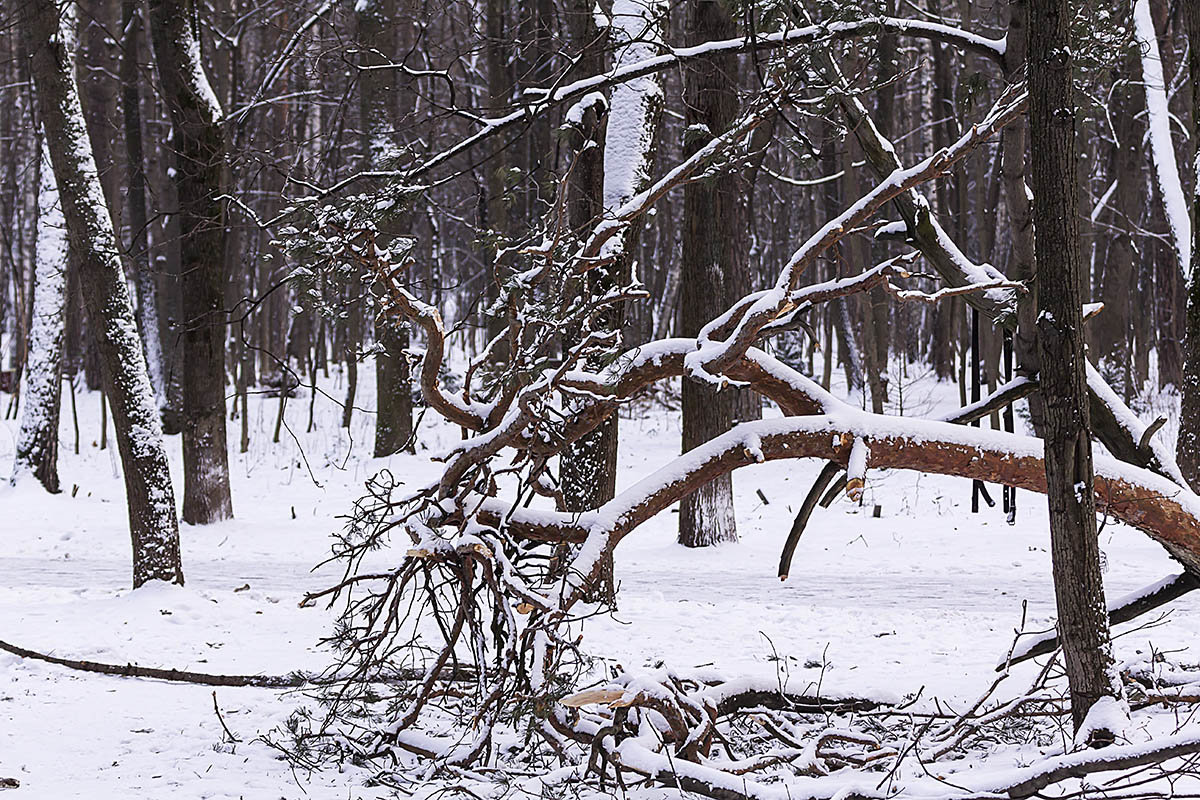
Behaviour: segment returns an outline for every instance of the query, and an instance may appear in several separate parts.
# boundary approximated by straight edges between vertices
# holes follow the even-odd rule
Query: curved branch
[[[847,465],[853,440],[865,437],[871,444],[873,469],[905,469],[977,479],[984,479],[1042,493],[1046,492],[1042,440],[1003,432],[969,428],[945,422],[893,417],[858,411],[847,406],[834,414],[747,422],[674,460],[671,464],[625,491],[599,509],[579,515],[526,509],[511,510],[494,499],[483,502],[478,521],[498,526],[506,513],[509,532],[533,540],[583,543],[576,560],[571,590],[561,607],[568,608],[599,563],[599,556],[651,517],[718,476],[750,464],[793,458],[818,458]],[[1146,533],[1162,545],[1190,571],[1200,574],[1200,497],[1162,477],[1108,457],[1097,457],[1095,466],[1097,503],[1104,511]]]

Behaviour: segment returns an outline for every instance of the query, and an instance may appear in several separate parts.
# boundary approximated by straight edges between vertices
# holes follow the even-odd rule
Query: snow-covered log
[[[871,469],[902,469],[986,480],[1038,492],[1046,491],[1041,439],[929,420],[871,414],[845,405],[834,413],[743,423],[705,445],[682,456],[625,491],[599,509],[581,514],[511,508],[497,500],[483,501],[480,522],[502,526],[514,536],[543,541],[570,541],[584,544],[575,571],[586,576],[593,556],[615,545],[639,526],[714,476],[764,461],[800,458],[818,458],[848,465],[855,440],[864,440],[869,444]],[[1107,457],[1097,457],[1095,466],[1097,507],[1150,535],[1193,572],[1200,572],[1200,498],[1159,475]]]

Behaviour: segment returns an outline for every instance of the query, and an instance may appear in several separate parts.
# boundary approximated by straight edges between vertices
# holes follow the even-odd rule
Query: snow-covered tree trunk
[[[1158,39],[1150,7],[1150,0],[1135,0],[1132,13],[1135,41],[1141,56],[1142,85],[1146,103],[1149,147],[1155,178],[1171,234],[1172,244],[1181,273],[1185,279],[1189,276],[1192,253],[1192,232],[1188,206],[1175,155],[1171,132],[1171,116],[1168,105],[1167,89]]]
[[[49,492],[56,493],[60,490],[57,463],[64,329],[65,286],[68,264],[68,246],[62,210],[49,157],[44,152],[40,171],[35,279],[29,350],[29,361],[24,384],[24,395],[13,483],[25,472],[32,472]]]
[[[582,115],[568,114],[568,123],[575,132],[575,162],[571,168],[570,225],[575,231],[592,222],[598,214],[613,212],[647,186],[663,103],[660,75],[645,76],[612,88],[601,133],[598,129],[598,103],[581,102]],[[569,15],[572,40],[583,55],[578,66],[581,74],[602,74],[605,44],[614,48],[614,70],[656,56],[662,45],[663,4],[652,0],[616,0],[612,7],[607,43],[596,28],[593,6],[580,0]],[[615,496],[619,431],[617,415],[612,415],[597,429],[569,447],[563,456],[561,474],[564,501],[568,509],[583,511],[595,508]],[[608,266],[588,273],[589,290],[594,296],[632,280],[639,225],[630,226],[607,242],[603,251]],[[598,321],[604,330],[620,332],[625,324],[625,305],[620,303],[607,307]]]
[[[181,257],[184,487],[183,520],[192,524],[209,524],[233,516],[228,469],[225,391],[226,326],[225,291],[227,287],[224,206],[221,196],[226,145],[221,125],[222,109],[204,71],[196,30],[198,26],[196,5],[188,0],[150,0],[149,29],[164,101],[170,114],[173,134],[172,146],[178,155],[174,181],[178,192],[182,247]]]
[[[1041,358],[1040,380],[1044,405],[1044,445],[1052,561],[1060,636],[1070,688],[1072,711],[1078,734],[1097,743],[1111,743],[1120,732],[1108,720],[1085,731],[1085,721],[1092,707],[1121,700],[1121,684],[1113,666],[1097,538],[1093,467],[1083,334],[1081,290],[1084,275],[1077,213],[1076,140],[1070,30],[1072,16],[1070,0],[1030,0],[1028,60],[1033,208],[1038,291],[1037,332]]]
[[[67,5],[65,14],[53,0],[32,0],[22,5],[21,25],[31,57],[32,74],[73,258],[78,267],[83,297],[96,338],[124,474],[133,552],[133,586],[138,587],[153,579],[183,583],[174,496],[160,423],[141,348],[128,287],[118,254],[115,232],[104,199],[86,131],[78,90],[74,81],[74,4]]]

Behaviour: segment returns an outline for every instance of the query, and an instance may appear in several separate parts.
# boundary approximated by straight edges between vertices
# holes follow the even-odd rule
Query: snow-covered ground
[[[614,617],[588,622],[584,645],[633,666],[663,660],[679,667],[713,663],[729,673],[789,673],[830,690],[902,696],[920,690],[953,701],[973,697],[989,684],[1024,615],[1029,631],[1045,628],[1053,609],[1044,500],[1021,491],[1017,524],[1009,527],[999,508],[970,513],[970,481],[902,472],[870,473],[863,506],[844,500],[815,514],[784,584],[775,577],[778,554],[794,512],[820,467],[817,462],[777,462],[743,470],[735,476],[740,544],[690,551],[674,544],[675,514],[665,512],[624,541],[617,552],[621,607]],[[61,470],[64,493],[48,497],[32,479],[0,491],[0,640],[73,658],[224,673],[281,673],[322,668],[327,660],[318,643],[332,621],[322,608],[298,608],[303,592],[328,585],[337,568],[314,569],[366,479],[381,467],[416,480],[430,477],[429,453],[370,459],[370,414],[358,413],[349,434],[336,426],[340,409],[318,396],[313,433],[307,433],[308,398],[302,394],[287,403],[288,428],[277,445],[270,443],[278,399],[252,401],[250,453],[237,454],[237,422],[230,423],[235,521],[203,528],[182,527],[185,587],[151,587],[131,593],[128,532],[116,451],[99,449],[99,395],[80,394],[81,453],[75,456],[69,403],[63,411]],[[378,796],[355,772],[298,773],[257,737],[280,725],[306,699],[294,693],[242,688],[215,691],[224,722],[242,741],[225,743],[211,688],[84,674],[0,653],[0,778],[17,778],[19,798],[353,798]],[[1176,570],[1157,545],[1136,531],[1111,523],[1101,531],[1109,597],[1123,595]],[[627,485],[677,454],[680,432],[672,414],[660,410],[622,422],[621,484]],[[1154,646],[1193,662],[1186,649],[1200,631],[1200,597],[1179,601],[1167,624],[1118,638],[1118,657],[1123,659]],[[923,414],[957,405],[957,388],[914,374],[902,380],[906,413]],[[0,481],[11,465],[16,420],[0,423]],[[457,431],[426,429],[422,444],[435,451]],[[168,439],[177,486],[181,488],[179,437]],[[344,393],[335,376],[323,387],[336,397]]]

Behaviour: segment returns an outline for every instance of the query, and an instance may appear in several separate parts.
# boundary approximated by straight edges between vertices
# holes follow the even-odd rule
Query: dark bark
[[[595,508],[612,498],[615,493],[617,442],[617,415],[613,414],[595,430],[568,447],[562,456],[560,474],[564,503],[567,510],[583,511]],[[569,123],[566,140],[574,159],[569,166],[568,201],[568,224],[572,230],[582,230],[597,219],[603,210],[604,174],[604,114],[598,105],[592,104],[583,115],[578,125]],[[603,50],[604,42],[595,24],[592,7],[586,0],[579,0],[568,10],[567,21],[572,42],[580,56],[576,69],[581,76],[601,73],[604,67]],[[610,290],[621,277],[611,273],[621,265],[610,265],[587,273],[579,290],[591,296]],[[594,330],[619,331],[623,320],[621,306],[609,306],[592,325]],[[577,343],[580,336],[576,333],[564,346],[569,347]],[[603,368],[602,363],[587,364],[590,369]]]
[[[105,390],[109,397],[125,481],[133,551],[133,585],[137,587],[153,579],[183,583],[174,496],[160,427],[136,330],[133,309],[117,252],[116,236],[105,204],[83,124],[83,113],[72,73],[70,20],[59,26],[60,12],[54,0],[33,0],[23,6],[22,25],[30,51],[38,100],[73,254],[79,267],[80,286],[91,319],[105,322],[93,328],[103,367]]]
[[[1141,171],[1144,154],[1141,144],[1144,130],[1128,97],[1133,88],[1128,83],[1115,87],[1112,95],[1117,108],[1114,117],[1116,140],[1111,156],[1111,176],[1117,183],[1117,187],[1101,219],[1111,227],[1104,241],[1105,257],[1101,260],[1103,272],[1100,282],[1100,298],[1104,305],[1103,313],[1089,326],[1092,341],[1091,352],[1101,373],[1124,399],[1129,400],[1138,393],[1132,372],[1130,314],[1135,298],[1130,290],[1134,274],[1135,249],[1130,228],[1138,219],[1145,192],[1145,180]]]
[[[1184,477],[1194,490],[1200,490],[1200,280],[1196,279],[1195,267],[1197,256],[1200,251],[1200,193],[1192,195],[1193,209],[1193,270],[1187,286],[1187,309],[1185,326],[1183,386],[1177,450],[1177,459]],[[1193,144],[1200,133],[1200,9],[1195,2],[1182,3],[1182,10],[1189,46],[1189,67],[1192,91],[1193,127]],[[1199,182],[1200,176],[1193,176]]]
[[[375,326],[376,356],[377,409],[374,448],[374,457],[386,457],[412,445],[413,429],[410,367],[406,357],[410,336],[407,324],[390,323]],[[411,88],[404,73],[399,70],[373,70],[362,73],[360,80],[360,103],[364,158],[372,167],[379,167],[393,144],[398,144],[396,130],[405,112],[402,102],[411,102]],[[397,0],[374,0],[359,5],[357,15],[358,39],[363,48],[363,58],[366,65],[388,60],[391,53],[407,54],[411,42],[404,41],[411,21],[399,11]],[[381,250],[390,238],[401,232],[404,222],[398,221],[382,228],[384,239],[380,244]]]
[[[1001,131],[1001,174],[1003,178],[1008,226],[1008,237],[1012,245],[1008,274],[1011,279],[1025,282],[1028,291],[1018,301],[1016,332],[1013,338],[1013,347],[1019,374],[1029,377],[1038,375],[1040,364],[1035,323],[1038,286],[1035,275],[1036,269],[1033,214],[1026,183],[1028,130],[1024,120],[1018,120]],[[1004,67],[1008,83],[1015,83],[1024,77],[1028,36],[1028,0],[1009,0],[1010,13],[1007,35],[1008,46]],[[1041,434],[1043,412],[1040,394],[1029,399],[1031,419],[1035,432]]]
[[[184,493],[182,519],[190,524],[208,524],[232,517],[226,430],[225,382],[226,320],[224,294],[229,277],[226,273],[224,208],[221,198],[226,144],[219,121],[220,113],[200,61],[197,10],[191,0],[149,0],[150,33],[164,101],[171,118],[181,233],[182,352]]]
[[[744,225],[741,215],[738,181],[731,175],[723,174],[685,186],[680,335],[696,336],[703,325],[724,311],[740,288],[738,277],[738,248]],[[688,126],[683,149],[686,158],[729,127],[737,111],[736,79],[737,57],[722,55],[698,60],[688,66],[684,77]],[[731,477],[727,473],[700,488],[680,503],[679,542],[692,548],[737,540]],[[729,429],[737,413],[738,399],[734,391],[717,391],[714,387],[685,377],[682,389],[682,448],[685,453]],[[687,7],[687,45],[736,36],[737,25],[725,4],[719,0],[689,0]]]
[[[1037,332],[1041,359],[1040,378],[1044,408],[1045,466],[1050,523],[1052,564],[1061,637],[1075,725],[1079,729],[1093,704],[1105,697],[1120,697],[1121,689],[1113,669],[1097,538],[1088,391],[1086,386],[1081,299],[1082,258],[1077,215],[1078,201],[1074,88],[1070,42],[1070,0],[1031,0],[1028,56],[1032,181],[1038,292]],[[1097,731],[1092,735],[1096,742],[1111,741],[1117,731]]]

